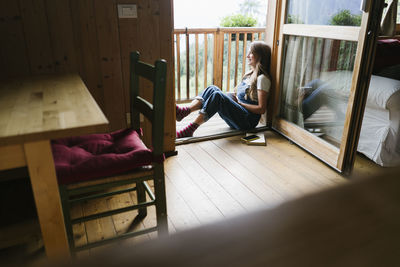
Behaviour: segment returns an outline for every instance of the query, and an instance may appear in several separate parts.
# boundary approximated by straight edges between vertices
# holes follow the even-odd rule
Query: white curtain
[[[394,36],[396,31],[396,22],[397,14],[398,0],[391,0],[388,4],[388,6],[385,13],[383,14],[381,24],[381,35],[388,36]]]
[[[303,117],[301,112],[298,107],[297,98],[298,97],[296,88],[299,86],[299,82],[297,78],[298,68],[302,66],[302,48],[304,39],[299,37],[293,36],[289,36],[289,38],[287,41],[287,49],[285,59],[283,84],[282,88],[283,88],[282,92],[281,115],[287,120],[297,124],[303,127]]]
[[[287,47],[285,61],[285,69],[284,73],[282,97],[284,103],[281,106],[281,115],[288,120],[295,123],[300,126],[303,126],[303,115],[298,104],[298,88],[302,86],[308,81],[306,76],[313,72],[312,63],[313,55],[315,52],[314,47],[314,38],[305,38],[293,36],[289,36],[287,42]]]
[[[350,91],[354,62],[354,51],[353,47],[356,43],[347,42],[336,40],[295,36],[285,36],[285,52],[283,62],[283,76],[281,89],[280,106],[280,116],[284,119],[304,128],[304,116],[302,108],[303,99],[299,98],[300,88],[305,86],[314,81],[319,81],[325,84],[323,94],[330,97],[325,97],[323,105],[333,104],[331,96],[341,99],[347,99]],[[315,100],[314,104],[321,100]],[[339,116],[335,119],[339,120]],[[317,99],[323,99],[319,97]],[[321,117],[320,119],[326,119]]]

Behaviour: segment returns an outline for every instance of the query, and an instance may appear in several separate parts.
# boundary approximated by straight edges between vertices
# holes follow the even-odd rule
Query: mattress
[[[364,116],[357,150],[378,164],[387,167],[396,166],[400,165],[400,81],[380,76],[372,75],[368,95],[366,108],[364,112]]]
[[[390,167],[400,165],[400,81],[380,76],[372,75],[363,119],[357,151],[363,154],[381,166]],[[342,113],[347,107],[347,97],[343,97],[349,92],[345,92],[346,88],[341,88],[333,86],[330,96],[336,94],[336,100],[335,105],[329,106],[338,113]],[[342,126],[330,127],[324,129],[326,134],[340,142],[343,129],[343,123]],[[346,78],[345,73],[340,73],[340,79]]]
[[[386,109],[381,109],[367,108],[364,113],[361,131],[357,150],[378,164],[387,167],[396,166],[400,165],[400,133],[399,129],[400,115],[400,109],[390,111]]]

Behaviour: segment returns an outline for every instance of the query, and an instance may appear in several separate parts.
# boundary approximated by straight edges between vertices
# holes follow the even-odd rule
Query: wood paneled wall
[[[140,50],[142,61],[153,62],[159,58],[167,59],[168,65],[166,124],[166,139],[165,151],[174,151],[175,127],[174,112],[173,67],[173,13],[172,0],[0,0],[0,78],[7,78],[15,76],[53,73],[78,72],[110,122],[110,130],[126,127],[126,114],[129,110],[129,51]],[[118,19],[117,4],[137,4],[138,19]],[[151,94],[147,94],[147,98],[151,99]]]

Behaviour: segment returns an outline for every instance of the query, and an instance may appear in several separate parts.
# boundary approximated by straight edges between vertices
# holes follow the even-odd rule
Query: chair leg
[[[137,204],[146,202],[146,194],[144,184],[145,183],[141,181],[141,182],[136,183],[137,193],[137,201],[139,203]],[[146,207],[138,209],[138,213],[140,218],[143,218],[147,216],[147,209]]]
[[[159,236],[166,235],[168,234],[168,223],[167,218],[166,199],[165,184],[165,180],[163,164],[158,164],[157,162],[154,167],[154,187],[156,198],[156,213],[158,230]]]
[[[67,236],[70,250],[72,250],[75,246],[73,233],[73,229],[71,221],[70,211],[69,196],[67,190],[65,186],[60,186],[59,189],[62,206],[64,220],[66,231]]]

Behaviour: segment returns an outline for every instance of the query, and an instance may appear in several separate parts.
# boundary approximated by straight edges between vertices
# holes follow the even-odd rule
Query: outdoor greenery
[[[304,23],[299,17],[292,14],[288,14],[287,18],[287,22],[285,23],[292,24],[304,24]]]
[[[331,42],[335,44],[339,48],[338,57],[333,60],[337,60],[335,65],[337,70],[352,70],[354,64],[355,56],[355,51],[357,43],[346,41],[332,40],[330,41],[326,40],[326,42]],[[359,26],[361,23],[361,14],[358,15],[352,14],[350,10],[345,9],[339,11],[332,16],[329,21],[329,25],[346,26]],[[287,23],[300,24],[304,24],[304,22],[297,16],[293,14],[289,14],[287,18]],[[325,49],[323,46],[319,47],[322,43],[322,39],[318,38],[318,47],[315,52],[316,54],[316,59],[322,55],[322,51]],[[329,63],[328,61],[324,63]]]
[[[196,61],[194,36],[192,34],[189,38],[189,73],[187,73],[186,66],[186,42],[185,38],[180,38],[180,69],[180,93],[181,99],[192,98],[196,95],[195,82]],[[220,26],[225,27],[255,27],[258,23],[256,18],[262,11],[262,4],[261,0],[243,0],[240,5],[240,9],[238,13],[224,17],[220,22]],[[204,35],[199,35],[198,68],[198,88],[199,92],[209,85],[213,83],[213,44],[214,40],[212,34],[208,34],[207,37],[208,41],[207,58],[207,62],[204,62],[204,55],[205,51],[204,46]],[[227,82],[228,48],[228,34],[225,34],[224,39],[223,72],[223,77],[224,77],[222,90],[227,90],[226,86]],[[235,67],[236,41],[232,39],[231,57],[229,60],[231,61],[230,70],[230,90],[233,90],[235,77],[234,78]],[[244,34],[240,34],[238,48],[238,69],[237,80],[240,81],[242,72],[243,44]],[[189,82],[190,91],[187,97],[186,83],[187,75],[190,77]],[[207,64],[207,81],[204,83],[204,65]],[[253,37],[255,40],[265,38],[257,35]],[[175,89],[178,90],[177,81],[176,79]],[[177,68],[175,68],[175,77],[177,77]],[[247,44],[249,48],[250,42],[246,40]],[[176,95],[178,98],[178,93],[176,90]],[[175,62],[175,66],[177,67],[177,62]],[[246,68],[248,67],[246,63]]]
[[[195,72],[196,68],[195,55],[195,47],[194,36],[190,36],[189,41],[189,73],[190,81],[189,79],[190,95],[187,97],[186,83],[187,72],[186,69],[186,50],[181,50],[180,57],[180,75],[181,99],[185,99],[186,97],[192,98],[196,95],[195,86]],[[199,36],[198,67],[198,90],[201,91],[209,85],[213,83],[213,64],[212,66],[213,58],[213,37],[210,33],[207,37],[208,38],[207,61],[207,82],[204,84],[204,54],[205,52],[203,35]],[[227,81],[228,51],[228,34],[225,34],[224,39],[223,70],[223,86],[222,90],[226,91]],[[234,87],[234,82],[236,46],[236,42],[232,40],[230,64],[230,90],[232,91]],[[243,64],[242,57],[243,59],[243,34],[240,35],[238,47],[238,66],[237,81],[240,81],[243,72],[242,68]],[[185,47],[185,38],[180,38],[180,47]],[[258,36],[257,33],[254,37],[255,40],[264,39],[264,35]],[[246,41],[247,49],[250,45],[250,41]],[[245,65],[246,69],[244,71],[245,73],[248,69],[247,63]],[[177,79],[176,81],[175,88],[177,89]],[[177,68],[175,68],[176,72],[176,78],[177,76]],[[176,91],[176,96],[178,96],[178,92]],[[178,66],[176,62],[174,66]]]
[[[187,97],[194,97],[195,95],[195,49],[194,36],[190,36],[189,41],[189,75],[190,79],[189,84],[190,90],[190,94],[191,95],[187,96],[186,83],[187,72],[186,69],[186,50],[181,49],[180,56],[180,74],[181,94],[181,98],[184,99]],[[198,66],[199,73],[198,74],[198,82],[199,90],[203,90],[207,84],[212,84],[213,66],[212,67],[213,49],[213,39],[212,35],[207,35],[208,42],[207,57],[207,81],[204,85],[204,73],[205,57],[204,40],[203,36],[199,36]],[[181,47],[185,47],[185,38],[180,38]],[[176,91],[178,88],[176,80]],[[177,63],[175,69],[177,73]],[[178,92],[176,92],[176,96],[178,96]],[[176,77],[178,77],[176,72]]]
[[[330,12],[329,10],[329,6],[328,2],[326,7],[322,2],[318,2],[318,6],[315,10],[311,7],[306,7],[303,9],[297,9],[289,10],[287,14],[286,23],[291,24],[303,24],[326,25],[355,26],[361,26],[361,19],[362,15],[358,8],[355,11],[354,6],[348,4],[349,8],[335,9]],[[319,0],[308,0],[311,1],[321,1]],[[340,0],[343,1],[349,1],[347,0]]]
[[[355,57],[355,48],[357,44],[353,42],[349,42],[341,41],[339,49],[339,56],[337,60],[337,70],[352,70],[353,68]],[[332,17],[330,21],[330,25],[353,26],[361,26],[361,14],[357,15],[351,14],[350,10],[341,10]]]
[[[262,2],[259,0],[243,0],[243,1],[240,5],[239,3],[240,11],[243,15],[244,14],[251,16],[256,16],[260,14],[262,9]]]
[[[337,13],[331,18],[330,23],[332,25],[352,26],[360,26],[361,24],[361,14],[359,15],[355,15],[350,12],[350,10],[342,10]]]
[[[261,14],[261,16],[265,15],[264,11],[265,9],[265,4],[260,0],[243,0],[239,5],[239,11],[235,14],[233,14],[223,17],[220,23],[220,26],[225,27],[248,27],[265,26],[265,21],[257,21]]]
[[[254,18],[250,16],[241,14],[234,14],[236,15],[231,15],[223,17],[221,21],[220,26],[225,27],[254,27],[257,23],[257,19]]]

